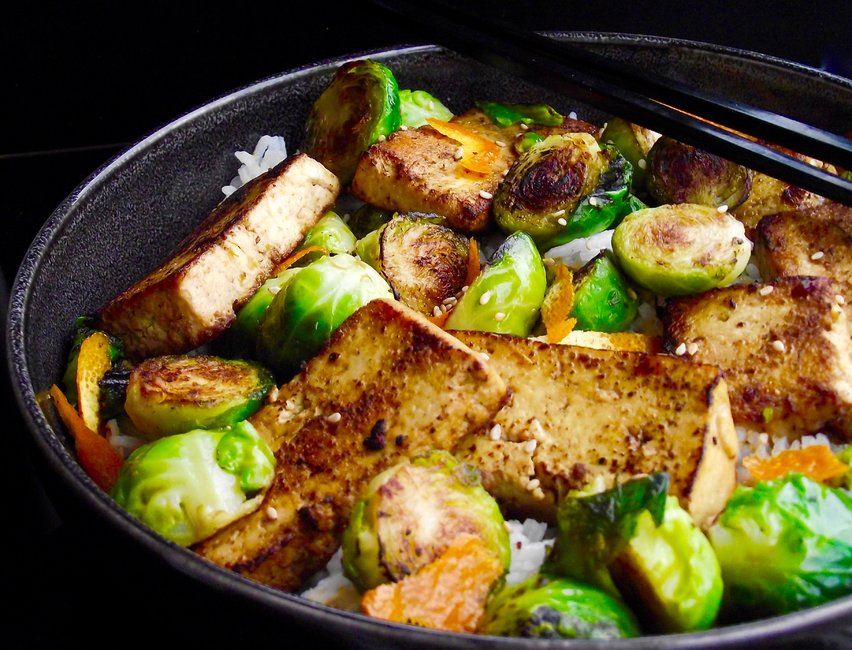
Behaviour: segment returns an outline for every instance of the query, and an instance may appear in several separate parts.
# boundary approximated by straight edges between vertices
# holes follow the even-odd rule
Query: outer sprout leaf
[[[490,101],[477,101],[476,106],[486,113],[491,120],[501,127],[505,127],[520,123],[528,125],[561,126],[565,117],[548,104],[509,104]]]
[[[428,116],[443,121],[448,121],[454,116],[452,111],[433,95],[425,90],[400,89],[399,93],[400,99],[401,124],[410,128],[417,128],[426,124]]]

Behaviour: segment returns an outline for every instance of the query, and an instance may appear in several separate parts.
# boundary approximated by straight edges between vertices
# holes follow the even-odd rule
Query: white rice
[[[748,456],[756,456],[760,458],[769,458],[789,449],[793,450],[805,448],[815,445],[825,445],[834,453],[838,453],[849,445],[835,443],[823,433],[817,433],[813,435],[807,435],[791,441],[784,436],[774,438],[765,432],[754,430],[739,426],[736,428],[739,446],[737,469],[737,478],[739,483],[748,484],[753,482],[748,470],[742,465],[743,459]]]
[[[227,197],[240,187],[281,162],[287,157],[286,143],[283,137],[279,136],[264,135],[258,141],[252,153],[245,151],[238,151],[233,154],[241,164],[237,171],[237,175],[233,178],[230,184],[223,187],[222,191]]]
[[[579,269],[603,250],[612,250],[612,237],[614,230],[610,229],[584,238],[580,238],[553,248],[547,251],[544,256],[559,260],[574,271]]]

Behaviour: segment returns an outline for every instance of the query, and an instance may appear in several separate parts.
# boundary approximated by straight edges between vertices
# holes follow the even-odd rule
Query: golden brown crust
[[[373,476],[399,461],[430,449],[451,449],[464,434],[480,434],[509,396],[504,381],[468,348],[417,313],[393,300],[374,300],[342,323],[322,352],[310,361],[303,372],[279,393],[278,398],[250,420],[277,449],[276,476],[259,509],[195,547],[198,553],[215,563],[282,590],[295,591],[312,574],[324,567],[339,545],[351,510]]]

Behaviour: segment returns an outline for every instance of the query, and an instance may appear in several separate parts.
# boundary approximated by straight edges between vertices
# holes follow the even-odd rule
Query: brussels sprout
[[[448,452],[436,450],[396,465],[382,472],[371,481],[364,497],[357,503],[343,536],[342,549],[342,562],[345,575],[362,589],[370,589],[387,582],[400,580],[438,557],[459,533],[478,534],[492,549],[508,570],[511,558],[509,535],[497,502],[481,485],[478,470],[457,460]]]
[[[381,272],[381,251],[380,246],[381,236],[381,232],[384,227],[383,225],[356,241],[356,253],[359,259],[378,272]]]
[[[373,143],[397,130],[400,123],[400,104],[398,84],[391,70],[381,63],[370,59],[346,62],[337,71],[328,86],[315,101],[307,118],[303,151],[320,162],[337,175],[343,185],[348,185],[352,178],[360,155]]]
[[[162,438],[137,448],[123,464],[112,494],[117,503],[133,516],[166,538],[182,546],[189,546],[208,537],[231,522],[249,513],[259,505],[262,497],[259,493],[269,485],[274,477],[275,459],[269,447],[249,422],[244,421],[229,427],[212,430],[195,430]]]
[[[636,528],[629,542],[609,566],[610,574],[625,601],[637,615],[646,630],[667,633],[687,632],[708,629],[714,622],[719,611],[723,590],[720,566],[709,540],[694,522],[690,514],[681,508],[676,497],[670,495],[666,501],[663,521],[658,526],[647,511],[640,514],[636,522]]]
[[[493,592],[488,601],[480,632],[488,635],[533,638],[568,638],[607,639],[635,637],[640,635],[640,630],[633,615],[620,599],[594,587],[568,579],[540,574],[536,574],[515,585],[505,585]]]
[[[275,296],[260,319],[257,336],[257,353],[260,360],[282,377],[289,377],[296,373],[303,362],[314,356],[336,328],[349,316],[375,298],[393,298],[390,288],[382,276],[366,263],[348,254],[340,254],[321,258],[296,272]]]
[[[561,126],[566,118],[548,104],[508,104],[489,101],[477,101],[476,106],[482,111],[498,126],[505,127],[521,123],[528,125]]]
[[[840,478],[838,482],[838,486],[852,491],[852,446],[849,446],[836,454],[837,459],[841,462],[849,466],[849,470],[842,476]]]
[[[720,564],[725,590],[722,607],[731,619],[755,618],[782,614],[821,604],[833,599],[852,593],[852,494],[842,489],[825,486],[801,474],[789,474],[783,479],[758,482],[752,487],[738,486],[718,520],[707,532]]]
[[[628,285],[621,272],[607,251],[602,251],[573,275],[574,293],[574,306],[570,315],[577,319],[576,329],[609,332],[623,331],[635,318],[638,311],[638,296]]]
[[[528,131],[514,140],[513,146],[517,154],[523,154],[535,145],[543,141],[543,137],[534,131]]]
[[[157,438],[196,429],[213,429],[233,424],[250,416],[259,408],[264,398],[274,384],[274,378],[267,369],[252,361],[226,359],[210,355],[172,355],[149,358],[134,367],[129,378],[126,392],[125,411],[137,429],[148,438]]]
[[[576,579],[602,588],[615,595],[620,595],[609,573],[609,566],[622,551],[634,535],[639,517],[645,512],[650,513],[653,522],[659,525],[663,520],[669,483],[667,474],[659,473],[631,480],[604,491],[593,493],[574,493],[566,495],[557,506],[557,536],[551,551],[544,564],[544,570],[550,573]]]
[[[401,119],[400,124],[411,128],[416,128],[427,124],[426,117],[432,117],[444,121],[449,121],[453,116],[453,112],[449,109],[437,98],[425,90],[417,90],[403,89],[399,91]]]
[[[365,203],[352,213],[347,225],[356,238],[360,239],[364,237],[369,233],[379,228],[390,220],[395,215],[393,211],[384,210],[367,203]]]
[[[608,121],[601,135],[600,140],[606,143],[611,143],[627,160],[633,168],[633,175],[631,185],[631,191],[639,193],[645,193],[645,184],[647,160],[648,153],[653,145],[659,139],[660,134],[619,117],[614,117]]]
[[[469,254],[469,244],[467,239],[446,226],[435,223],[427,217],[423,218],[412,215],[396,215],[381,231],[379,246],[380,256],[380,271],[388,281],[397,299],[413,309],[427,315],[445,299],[455,295],[460,291],[466,280]]]
[[[725,205],[732,209],[745,201],[751,189],[751,171],[745,167],[666,136],[662,136],[654,144],[647,155],[646,176],[646,189],[653,200],[660,204],[692,203],[716,207]]]
[[[752,246],[746,236],[743,224],[730,214],[710,207],[692,204],[660,206],[637,211],[629,215],[615,228],[612,240],[612,247],[620,267],[636,283],[660,295],[666,296],[691,294],[729,285],[743,272],[750,258]]]
[[[451,312],[445,324],[447,330],[474,330],[528,336],[535,325],[546,290],[546,273],[539,253],[531,237],[521,231],[508,236],[495,252],[488,265],[482,270]]]
[[[343,253],[354,254],[355,250],[356,238],[348,226],[336,212],[329,211],[310,230],[297,250],[304,249],[313,246],[318,246],[327,250],[329,254],[338,254]],[[297,266],[304,266],[321,257],[322,253],[314,252],[305,255],[297,261]]]

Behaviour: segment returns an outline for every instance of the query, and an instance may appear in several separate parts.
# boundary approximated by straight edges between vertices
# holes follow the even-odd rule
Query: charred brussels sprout
[[[505,127],[521,123],[527,125],[561,126],[565,118],[551,106],[546,104],[509,104],[490,101],[477,101],[476,106],[482,111],[498,126]]]
[[[577,319],[576,329],[609,332],[623,331],[634,320],[638,311],[638,296],[628,285],[619,268],[607,252],[601,252],[573,275],[574,291],[574,306],[570,315]]]
[[[528,131],[520,137],[514,140],[513,146],[517,154],[523,154],[535,145],[543,141],[543,137],[537,133],[532,131]]]
[[[417,128],[427,124],[426,118],[431,117],[444,121],[448,121],[453,117],[453,113],[435,96],[424,90],[417,90],[403,89],[399,91],[401,119],[400,124],[411,128]]]
[[[376,230],[389,221],[394,215],[393,211],[384,210],[367,203],[365,203],[352,213],[348,223],[348,226],[356,238],[360,239],[364,237],[369,233]]]
[[[540,255],[531,237],[523,232],[517,232],[506,238],[451,312],[445,324],[447,330],[471,330],[528,336],[535,324],[545,295],[547,281],[544,266]]]
[[[421,313],[428,314],[445,299],[458,293],[465,282],[468,267],[469,245],[466,238],[447,227],[427,219],[409,215],[396,215],[381,231],[379,242],[380,270],[389,283],[394,293],[401,302]]]
[[[621,600],[599,589],[569,579],[537,574],[515,585],[504,585],[492,594],[489,599],[480,632],[490,635],[531,638],[557,638],[611,639],[640,636],[640,630],[633,615]]]
[[[482,487],[477,469],[458,461],[448,452],[433,451],[387,469],[372,480],[363,499],[357,503],[343,536],[342,562],[345,575],[362,589],[369,589],[387,582],[400,580],[438,557],[460,533],[479,535],[508,569],[511,556],[508,532],[496,500]]]
[[[646,188],[650,197],[659,204],[691,203],[717,207],[724,205],[732,209],[746,200],[751,187],[751,172],[745,167],[664,135],[658,139],[648,153],[646,171]]]
[[[337,71],[328,86],[314,102],[307,120],[303,151],[319,161],[338,176],[342,184],[346,185],[351,181],[359,157],[373,143],[397,130],[400,123],[400,104],[398,84],[391,70],[379,62],[371,60],[358,60],[343,64]]]
[[[243,360],[231,360],[209,355],[174,355],[150,358],[134,367],[128,380],[125,407],[128,416],[139,431],[149,438],[157,438],[196,429],[213,429],[233,424],[250,416],[260,407],[263,399],[274,384],[273,376],[266,368],[254,362]]]
[[[195,430],[166,437],[139,447],[127,459],[121,469],[112,494],[117,503],[129,513],[166,538],[182,546],[189,546],[208,537],[231,522],[249,513],[260,504],[260,492],[270,484],[274,476],[275,458],[268,446],[249,422],[245,421],[227,428],[212,430]]]
[[[612,144],[627,160],[631,164],[633,172],[631,187],[632,192],[641,194],[645,192],[647,157],[652,146],[659,139],[660,134],[623,119],[615,117],[609,120],[601,135],[600,141]]]
[[[315,246],[323,248],[330,254],[338,254],[343,253],[354,254],[355,250],[356,238],[345,222],[337,213],[330,211],[319,220],[308,233],[297,251]],[[312,252],[305,255],[296,263],[300,266],[304,266],[317,259],[323,254],[319,252]]]
[[[358,309],[376,298],[393,298],[390,288],[382,276],[367,264],[347,253],[333,256],[325,256],[305,267],[301,268],[286,282],[275,296],[260,319],[257,337],[257,353],[260,360],[283,378],[291,376],[299,370],[301,363],[314,356],[325,342],[343,321]]]
[[[637,211],[627,216],[614,230],[612,246],[620,267],[636,283],[660,295],[666,296],[691,294],[729,285],[744,271],[751,254],[751,242],[747,239],[743,224],[728,213],[706,206],[690,204],[660,206]]]
[[[647,511],[640,515],[631,539],[610,565],[610,574],[625,601],[637,615],[646,630],[667,633],[689,632],[708,629],[714,622],[720,607],[723,589],[720,566],[709,540],[696,525],[689,514],[681,508],[676,497],[669,496],[666,501],[663,521],[658,526]]]
[[[801,474],[790,474],[783,479],[759,482],[753,488],[738,486],[717,522],[709,530],[709,536],[720,564],[725,587],[724,608],[726,615],[732,619],[755,618],[782,614],[821,604],[852,593],[852,494],[842,489],[824,486]]]

